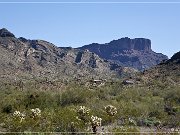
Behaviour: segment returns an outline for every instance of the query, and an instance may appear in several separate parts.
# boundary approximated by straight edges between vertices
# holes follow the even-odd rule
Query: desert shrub
[[[84,121],[80,120],[82,119],[79,119],[75,108],[69,108],[65,107],[55,111],[54,114],[53,121],[54,125],[56,125],[54,129],[55,132],[79,132],[77,131],[81,132],[86,131],[87,127],[88,126],[84,124]]]
[[[171,116],[167,116],[164,120],[163,118],[163,124],[162,122],[163,126],[167,126],[172,128],[173,127],[179,127],[180,125],[180,121],[179,120],[176,116],[170,115]],[[179,117],[179,116],[178,115],[178,117]]]
[[[45,132],[53,132],[51,131],[58,132],[66,132],[85,131],[86,128],[84,124],[75,117],[77,116],[74,110],[69,108],[58,109],[58,110],[47,109],[41,112],[36,108],[30,110],[16,111],[12,114],[7,115],[4,120],[5,126],[8,131],[15,132],[40,132],[38,131]],[[36,114],[38,115],[34,115],[34,113]],[[72,127],[72,123],[74,123],[73,125]]]
[[[161,116],[162,113],[160,111],[156,110],[155,111],[151,111],[148,115],[150,117],[154,117],[159,118],[157,117]]]
[[[161,122],[154,117],[150,117],[152,118],[146,118],[142,120],[142,126],[149,126],[147,127],[157,126],[161,124]]]
[[[40,92],[36,91],[31,91],[27,93],[26,93],[23,100],[22,99],[20,105],[21,103],[24,107],[25,105],[25,108],[42,108],[40,109],[49,108],[53,108],[58,106],[58,97],[52,92],[38,91]]]
[[[45,131],[44,127],[43,123],[44,125],[44,118],[43,118],[44,116],[41,117],[41,116],[32,117],[31,111],[30,110],[26,110],[20,111],[16,110],[18,111],[14,111],[14,113],[7,115],[5,119],[4,120],[5,126],[9,131],[13,132],[17,132],[32,131],[36,132],[39,131]]]
[[[140,86],[135,85],[131,87],[121,87],[120,83],[109,83],[101,87],[88,88],[81,85],[75,84],[68,84],[61,91],[55,87],[52,91],[44,91],[40,85],[44,85],[37,82],[37,86],[33,86],[33,83],[27,84],[26,82],[27,87],[25,87],[23,91],[10,85],[9,86],[3,86],[0,92],[0,110],[0,119],[2,123],[6,123],[5,127],[7,131],[47,131],[64,132],[93,131],[87,128],[92,129],[91,124],[84,124],[90,122],[90,118],[92,115],[102,119],[101,124],[105,126],[109,126],[113,127],[108,131],[116,130],[121,132],[128,131],[134,131],[133,126],[158,126],[159,120],[163,126],[176,127],[180,126],[179,119],[178,119],[180,110],[179,103],[179,86],[172,86],[164,87],[160,84],[156,82],[151,86],[146,87],[146,83]],[[90,109],[90,114],[88,117],[88,122],[84,122],[83,120],[78,117],[77,108],[80,106],[85,106]],[[116,115],[112,116],[108,115],[104,107],[110,104],[116,107],[117,111]],[[20,119],[13,119],[13,112],[17,110],[26,115],[25,121],[20,122]],[[30,117],[31,112],[30,109],[41,108],[41,117],[33,119],[33,116]],[[125,129],[119,128],[114,128],[115,124],[123,125]],[[126,127],[131,125],[131,128]],[[167,114],[171,112],[171,115]],[[8,89],[3,89],[5,87]]]
[[[81,107],[78,107],[76,111],[77,115],[77,119],[80,120],[85,124],[87,124],[90,120],[90,109],[84,106],[79,106]]]
[[[76,105],[81,104],[85,104],[88,99],[92,96],[93,96],[91,92],[92,91],[80,89],[71,89],[73,90],[68,90],[62,93],[61,97],[60,98],[60,104],[61,106]]]
[[[96,99],[94,103],[93,101],[91,108],[90,107],[91,111],[91,114],[95,116],[97,116],[101,118],[102,118],[102,125],[106,125],[114,123],[117,118],[117,116],[116,118],[118,112],[116,107],[113,105],[113,106],[111,105],[110,108],[111,106],[114,108],[110,109],[112,108],[109,109],[109,107],[106,112],[105,106],[106,107],[108,107],[108,104],[113,104],[111,102],[107,101],[103,101],[97,102],[99,101],[97,98],[97,101]]]
[[[4,92],[1,96],[0,101],[1,102],[0,106],[3,113],[10,113],[16,109],[21,107],[20,106],[23,104],[19,103],[23,100],[24,96],[25,93],[23,92],[21,92],[17,90],[16,91],[14,90],[13,89],[12,93],[8,93],[8,95],[5,90]]]
[[[117,108],[111,105],[107,105],[106,107],[105,105],[105,110],[109,116],[113,116],[117,114]]]
[[[12,105],[6,105],[2,107],[2,112],[7,113],[12,113],[13,109]]]
[[[180,104],[180,92],[178,88],[174,88],[173,90],[166,92],[168,93],[164,96],[164,100],[167,101],[171,102],[175,104]]]
[[[96,90],[96,96],[101,100],[108,100],[109,99],[108,92],[103,89],[100,89]]]

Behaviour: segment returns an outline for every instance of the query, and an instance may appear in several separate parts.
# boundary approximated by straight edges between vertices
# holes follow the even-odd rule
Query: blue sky
[[[180,51],[180,3],[173,3],[169,4],[165,3],[116,3],[93,3],[89,4],[85,3],[60,3],[48,4],[38,3],[40,4],[31,3],[25,4],[21,3],[8,3],[4,4],[0,3],[0,28],[6,28],[12,32],[18,37],[22,36],[29,39],[41,39],[46,40],[53,43],[58,46],[68,46],[77,47],[95,42],[100,43],[106,43],[114,39],[118,39],[123,37],[138,38],[147,38],[151,39],[152,44],[152,48],[154,51],[163,53],[171,57],[175,52]],[[109,0],[100,0],[98,2],[106,2]],[[159,0],[159,2],[166,2],[169,0]],[[15,0],[9,0],[9,2],[15,2]],[[174,2],[180,2],[179,0],[174,0]],[[71,0],[71,1],[76,2],[77,0]],[[136,0],[128,0],[134,2]],[[39,0],[40,3],[43,0]],[[79,2],[84,0],[78,0]],[[36,0],[31,0],[32,2]],[[150,0],[151,2],[154,0]]]

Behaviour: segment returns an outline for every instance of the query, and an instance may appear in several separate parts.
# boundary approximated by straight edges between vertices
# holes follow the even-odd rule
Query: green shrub
[[[12,113],[13,109],[12,105],[5,105],[4,107],[3,105],[2,112],[7,113]]]
[[[81,104],[85,104],[90,97],[93,96],[91,92],[92,91],[80,89],[71,89],[73,90],[68,90],[62,93],[61,97],[60,98],[60,104],[61,106],[76,105]]]

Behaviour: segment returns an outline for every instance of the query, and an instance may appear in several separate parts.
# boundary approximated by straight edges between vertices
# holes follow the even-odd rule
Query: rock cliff
[[[116,40],[114,40],[108,43],[102,44],[95,43],[83,46],[78,49],[80,49],[84,50],[87,49],[90,51],[95,53],[104,59],[111,60],[115,61],[125,67],[131,67],[136,69],[141,70],[147,69],[158,64],[163,60],[168,58],[167,56],[160,53],[155,53],[157,52],[152,51],[151,46],[151,40],[142,38],[139,38],[131,39],[127,37]]]

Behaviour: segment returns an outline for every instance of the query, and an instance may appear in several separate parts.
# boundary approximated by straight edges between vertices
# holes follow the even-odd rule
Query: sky
[[[6,28],[18,37],[24,37],[28,39],[42,39],[50,42],[60,47],[65,46],[78,47],[92,43],[107,43],[115,39],[119,39],[123,37],[138,38],[147,38],[151,40],[152,45],[152,49],[156,52],[162,53],[170,57],[176,52],[180,51],[180,0],[159,0],[158,2],[154,0],[145,1],[141,0],[136,1],[134,0],[125,1],[119,0],[115,0],[111,4],[112,0],[74,0],[65,1],[54,0],[54,3],[47,3],[53,1],[43,0],[31,0],[27,1],[19,0],[0,0],[0,28]],[[176,2],[174,3],[167,3],[169,2]],[[119,3],[124,2],[126,3]]]

